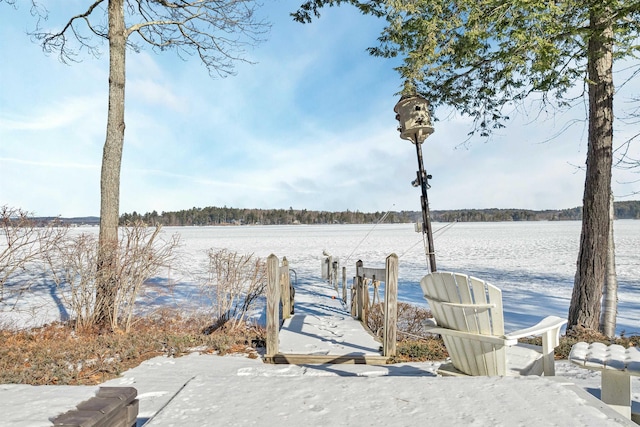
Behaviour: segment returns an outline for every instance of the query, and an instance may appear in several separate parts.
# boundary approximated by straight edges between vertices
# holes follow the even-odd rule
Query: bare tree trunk
[[[613,193],[611,193],[610,200],[609,235],[608,239],[609,243],[606,270],[606,279],[605,288],[603,296],[603,311],[600,323],[600,331],[609,338],[615,338],[617,307],[617,290],[618,286],[616,273],[615,260],[614,225],[615,213],[613,204],[614,200]]]
[[[108,9],[109,33],[109,96],[106,138],[103,151],[101,178],[101,198],[96,306],[97,319],[100,324],[105,325],[111,321],[118,283],[116,272],[118,265],[118,231],[119,209],[120,175],[125,126],[124,118],[125,74],[126,32],[124,17],[124,0],[109,0]]]
[[[602,23],[607,10],[592,10],[590,18],[591,34],[588,46],[589,135],[585,186],[583,202],[583,214],[580,247],[574,286],[568,317],[568,330],[580,325],[597,331],[599,325],[602,291],[605,275],[609,230],[609,213],[611,182],[613,118],[613,101],[614,91],[612,75],[612,63],[613,33],[611,27]]]

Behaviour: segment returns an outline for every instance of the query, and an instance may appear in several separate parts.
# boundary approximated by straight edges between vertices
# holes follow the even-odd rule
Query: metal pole
[[[436,264],[434,247],[431,226],[427,193],[427,176],[424,169],[421,146],[418,142],[418,136],[415,134],[415,142],[417,153],[419,169],[418,173],[418,181],[420,184],[422,194],[421,195],[421,202],[423,217],[423,233],[426,233],[428,244],[428,255],[431,272],[436,272]]]

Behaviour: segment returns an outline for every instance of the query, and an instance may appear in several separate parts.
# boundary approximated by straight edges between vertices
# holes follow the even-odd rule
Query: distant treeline
[[[336,212],[287,209],[246,209],[230,208],[226,207],[217,207],[195,208],[174,212],[163,212],[159,214],[155,211],[141,215],[135,212],[128,214],[123,214],[120,218],[120,224],[142,219],[145,223],[173,226],[229,225],[258,224],[266,225],[307,224],[347,224],[376,223],[384,216],[385,212],[366,213],[355,211]],[[385,219],[385,223],[400,223],[411,222],[420,214],[417,212],[406,211],[401,212],[390,212]]]
[[[334,212],[290,209],[246,209],[225,207],[217,207],[195,208],[173,212],[153,212],[142,214],[136,212],[123,214],[120,218],[120,223],[124,225],[136,220],[142,220],[146,223],[170,226],[192,226],[261,224],[265,225],[288,224],[366,224],[377,223],[385,216],[384,212],[365,213],[357,211]],[[437,222],[485,222],[508,221],[537,221],[582,220],[582,207],[570,208],[572,209],[539,211],[518,209],[474,209],[452,210],[434,210],[430,212],[432,221]],[[623,201],[614,203],[616,219],[640,219],[640,201]],[[422,215],[420,211],[394,211],[387,213],[383,223],[409,223],[421,221]]]

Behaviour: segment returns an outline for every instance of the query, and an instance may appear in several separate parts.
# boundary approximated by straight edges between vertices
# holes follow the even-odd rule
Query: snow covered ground
[[[599,389],[599,379],[588,372],[558,361],[559,382],[537,377],[511,378],[447,378],[434,376],[436,364],[416,363],[383,366],[345,365],[297,366],[293,365],[265,365],[258,359],[193,354],[175,359],[159,357],[147,361],[102,386],[132,386],[137,389],[140,402],[138,426],[252,426],[410,426],[426,424],[442,426],[533,426],[592,427],[632,425],[580,390]],[[95,394],[97,387],[79,386],[48,386],[0,385],[0,426],[37,427],[50,425],[49,418],[72,409]],[[580,387],[577,393],[569,383],[577,383]]]
[[[156,357],[102,385],[132,385],[138,390],[140,402],[139,426],[201,425],[362,426],[405,426],[428,422],[444,426],[470,425],[581,426],[624,425],[623,421],[596,408],[599,402],[579,394],[564,384],[571,383],[597,396],[600,385],[599,374],[562,362],[556,363],[560,382],[539,378],[441,378],[434,375],[438,364],[416,363],[374,367],[351,365],[289,366],[262,364],[261,360],[193,354],[179,359]],[[182,235],[181,262],[152,280],[140,304],[146,309],[169,305],[189,310],[198,308],[196,283],[203,275],[207,248],[224,248],[265,257],[271,253],[288,258],[300,288],[318,282],[323,249],[340,258],[351,279],[358,258],[367,266],[382,267],[387,254],[396,253],[400,258],[399,299],[424,305],[418,281],[427,272],[421,236],[413,231],[413,225],[381,225],[197,227],[166,228],[163,233]],[[465,272],[487,280],[503,290],[507,331],[530,325],[547,314],[566,316],[571,296],[580,229],[579,222],[536,223],[459,223],[450,228],[436,223],[435,245],[439,270]],[[0,426],[46,426],[49,418],[72,408],[79,402],[92,397],[98,387],[0,385]],[[635,249],[640,238],[640,221],[616,221],[616,251],[620,286],[618,332],[640,333],[640,263]],[[51,284],[44,277],[31,288],[37,292],[17,302],[13,311],[4,306],[0,320],[26,325],[58,319],[65,312]],[[634,404],[640,402],[639,378],[633,378]],[[95,228],[75,231],[96,232]],[[326,346],[336,341],[326,340]]]
[[[411,426],[426,423],[442,426],[618,426],[631,424],[591,395],[599,395],[599,374],[579,368],[563,361],[557,363],[557,378],[499,378],[442,378],[435,374],[440,363],[408,363],[379,366],[351,365],[271,365],[243,356],[222,356],[194,354],[179,358],[155,357],[101,386],[135,386],[140,401],[137,426],[156,426],[213,425],[236,426]],[[376,353],[378,344],[344,311],[332,288],[325,282],[300,284],[296,295],[299,299],[295,316],[284,324],[280,337],[280,348],[283,352],[330,355]],[[49,419],[69,410],[95,394],[97,387],[0,385],[0,425],[30,427],[49,426]],[[640,400],[640,384],[634,379],[634,400]],[[297,320],[301,328],[293,325]]]
[[[140,401],[137,426],[156,426],[213,425],[236,426],[264,425],[293,426],[410,426],[427,423],[443,426],[618,426],[631,424],[587,392],[599,395],[599,374],[576,367],[565,361],[557,363],[558,376],[554,378],[442,378],[435,374],[440,363],[408,363],[379,366],[351,365],[272,365],[243,356],[222,356],[194,354],[179,358],[155,357],[101,386],[135,386]],[[375,353],[379,345],[344,311],[332,288],[325,282],[299,284],[296,315],[284,325],[280,338],[280,348],[283,352],[331,355]],[[49,420],[96,394],[97,387],[0,385],[0,425],[29,427],[50,426]],[[634,379],[634,400],[640,400],[640,384]],[[300,328],[293,326],[294,320],[301,324]]]

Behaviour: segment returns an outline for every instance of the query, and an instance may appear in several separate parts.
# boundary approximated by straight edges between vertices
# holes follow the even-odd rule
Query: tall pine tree
[[[585,97],[588,101],[588,148],[583,203],[583,217],[580,245],[572,299],[568,317],[570,328],[579,326],[598,329],[603,285],[605,278],[609,229],[609,201],[613,152],[613,61],[637,56],[640,50],[637,40],[640,26],[640,2],[625,0],[385,0],[309,0],[292,16],[300,22],[310,22],[322,7],[350,3],[365,13],[386,18],[387,24],[379,39],[379,46],[370,49],[371,54],[383,57],[399,56],[404,60],[398,70],[405,82],[405,91],[416,91],[430,101],[433,109],[446,104],[474,120],[473,133],[486,137],[494,130],[505,126],[508,116],[507,111],[535,97],[543,107],[568,108]],[[582,89],[582,96],[572,97],[573,88]]]

